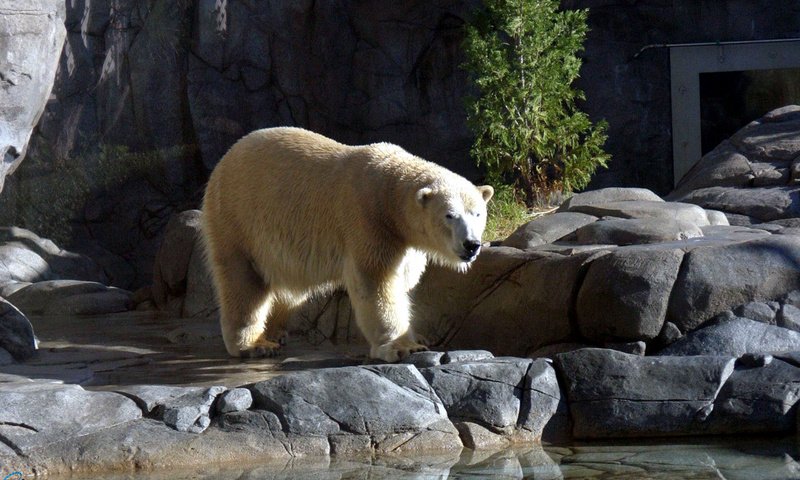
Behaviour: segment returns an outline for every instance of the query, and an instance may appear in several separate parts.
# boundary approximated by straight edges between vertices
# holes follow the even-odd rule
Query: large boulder
[[[424,443],[430,448],[441,442],[446,445],[461,444],[456,430],[448,419],[445,407],[414,365],[382,365],[369,367],[347,367],[292,373],[257,383],[252,388],[254,407],[272,412],[277,418],[287,434],[317,437],[346,435],[356,437],[381,439],[407,435],[409,450]]]
[[[26,316],[13,305],[0,296],[0,350],[6,350],[15,360],[25,360],[34,354],[37,347],[37,343],[32,326]]]
[[[800,187],[797,183],[800,161],[800,106],[790,105],[772,111],[741,129],[702,158],[680,181],[673,192],[666,197],[671,200],[691,203],[727,213],[732,221],[741,224],[749,224],[791,218],[800,216]]]
[[[713,410],[718,393],[734,370],[735,358],[715,356],[673,357],[644,357],[603,349],[584,349],[556,355],[555,364],[563,384],[574,426],[573,433],[576,438],[602,438],[673,435],[679,434],[688,435],[705,431],[705,421]]]
[[[655,338],[661,330],[666,317],[668,304],[684,255],[682,250],[674,248],[649,248],[632,246],[615,250],[592,261],[580,287],[577,299],[576,312],[578,329],[585,338],[595,341],[616,341],[649,340]]]
[[[64,2],[53,0],[22,0],[0,4],[0,61],[0,191],[2,191],[5,177],[13,172],[25,156],[31,134],[44,110],[52,89],[66,33],[64,26],[65,14]]]
[[[706,321],[727,310],[754,300],[769,300],[776,299],[800,287],[800,276],[797,271],[800,264],[800,237],[787,235],[771,235],[746,242],[726,244],[693,249],[686,254],[669,303],[667,318],[684,331],[693,330]]]
[[[158,308],[186,318],[212,316],[218,311],[211,278],[206,263],[206,258],[201,230],[202,211],[198,210],[187,210],[172,217],[166,227],[163,241],[156,256],[153,271],[153,279],[151,289],[152,298]]]
[[[460,348],[480,348],[489,350],[496,354],[522,355],[543,345],[562,341],[573,333],[570,318],[580,281],[590,261],[606,252],[589,252],[566,256],[549,253],[524,252],[506,247],[485,248],[466,276],[442,267],[430,267],[413,294],[418,331],[434,345],[444,344]]]

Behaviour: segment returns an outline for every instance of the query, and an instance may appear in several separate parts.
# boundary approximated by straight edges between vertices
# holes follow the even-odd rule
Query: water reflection
[[[371,479],[526,479],[545,480],[568,479],[626,480],[643,479],[696,479],[757,480],[800,479],[796,439],[792,437],[781,439],[728,440],[711,443],[706,438],[695,443],[663,443],[647,445],[633,442],[610,445],[591,444],[562,447],[533,446],[499,451],[477,451],[413,457],[385,457],[358,459],[337,459],[333,458],[297,459],[285,463],[236,468],[208,467],[190,472],[167,472],[145,475],[103,476],[115,480],[212,479],[269,480],[310,479],[318,480]]]

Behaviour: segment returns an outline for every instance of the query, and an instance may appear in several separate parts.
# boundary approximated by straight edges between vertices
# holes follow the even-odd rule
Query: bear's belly
[[[317,249],[312,248],[308,245],[296,244],[284,244],[272,243],[270,248],[254,258],[255,267],[267,282],[275,289],[283,289],[295,291],[303,291],[311,289],[327,289],[341,285],[343,274],[343,259],[341,253],[329,248]]]

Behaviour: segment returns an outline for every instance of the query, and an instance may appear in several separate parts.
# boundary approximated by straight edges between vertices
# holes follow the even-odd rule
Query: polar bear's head
[[[487,204],[495,191],[488,185],[476,187],[464,179],[455,189],[452,185],[433,185],[419,189],[416,194],[416,200],[426,213],[419,219],[426,234],[428,246],[427,252],[433,261],[464,272],[480,252],[482,235],[486,224]]]

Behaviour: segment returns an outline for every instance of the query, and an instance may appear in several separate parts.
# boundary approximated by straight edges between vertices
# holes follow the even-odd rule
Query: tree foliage
[[[555,192],[570,192],[584,188],[597,168],[606,165],[610,157],[602,148],[607,138],[605,122],[592,123],[586,114],[577,108],[576,102],[585,98],[583,92],[573,87],[582,63],[579,57],[587,30],[587,10],[559,11],[559,0],[484,0],[485,9],[467,26],[465,44],[467,61],[464,66],[470,73],[480,93],[478,97],[467,99],[468,123],[476,137],[470,154],[487,172],[491,181],[513,183],[529,206],[547,199]]]

